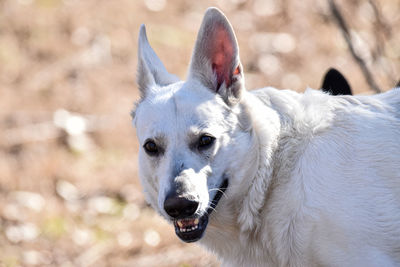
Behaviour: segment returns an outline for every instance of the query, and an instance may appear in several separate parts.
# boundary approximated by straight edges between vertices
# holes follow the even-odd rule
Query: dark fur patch
[[[352,95],[352,91],[350,86],[349,84],[343,75],[337,70],[333,68],[330,68],[326,74],[325,73],[321,88],[324,92],[328,92],[333,95]]]

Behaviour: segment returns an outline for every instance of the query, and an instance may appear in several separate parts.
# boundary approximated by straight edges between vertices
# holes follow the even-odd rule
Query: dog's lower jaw
[[[174,221],[175,231],[176,235],[183,241],[187,243],[195,242],[199,240],[203,237],[205,231],[208,223],[208,215],[207,213],[197,218],[187,219],[185,220],[190,220],[196,222],[198,222],[193,224],[193,226],[188,226],[191,228],[183,227],[182,226],[180,222],[182,221],[178,219]]]

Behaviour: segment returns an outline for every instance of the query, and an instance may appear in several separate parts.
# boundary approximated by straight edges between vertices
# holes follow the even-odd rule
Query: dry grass
[[[175,237],[172,227],[163,222],[145,203],[137,176],[137,145],[135,133],[131,126],[129,114],[138,93],[135,85],[136,43],[139,24],[146,23],[150,41],[168,69],[184,78],[199,24],[206,7],[214,5],[220,7],[230,19],[238,36],[248,89],[267,85],[303,91],[307,86],[318,88],[323,74],[332,65],[345,73],[356,93],[371,93],[332,19],[326,1],[228,0],[213,1],[121,0],[110,1],[102,0],[0,0],[0,243],[0,266],[217,266],[217,260],[193,244],[183,244]],[[400,3],[396,0],[376,1],[338,1],[353,33],[357,52],[368,64],[381,88],[388,90],[400,77],[400,36],[396,31],[400,26]],[[381,14],[377,18],[371,3],[375,3]]]

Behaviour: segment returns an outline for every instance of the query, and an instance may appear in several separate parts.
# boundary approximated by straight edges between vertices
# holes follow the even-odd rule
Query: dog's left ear
[[[179,81],[178,77],[168,72],[161,61],[156,54],[150,45],[147,38],[145,26],[141,24],[138,43],[138,58],[137,79],[142,98],[146,95],[148,91],[154,89],[156,85],[160,86],[164,86]]]
[[[215,92],[221,95],[227,104],[231,105],[238,102],[244,89],[244,81],[243,72],[239,57],[239,50],[236,38],[231,25],[223,13],[216,8],[209,8],[206,12],[200,29],[198,35],[191,61],[189,72],[189,78],[193,78],[198,80],[204,85]]]

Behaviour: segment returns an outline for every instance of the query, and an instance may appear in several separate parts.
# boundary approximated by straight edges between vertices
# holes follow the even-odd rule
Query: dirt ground
[[[373,93],[349,50],[325,0],[312,1],[278,0],[221,0],[215,1],[155,0],[0,0],[0,266],[208,266],[219,266],[217,259],[195,244],[184,244],[175,236],[173,228],[158,217],[145,202],[137,175],[137,156],[138,146],[130,118],[130,111],[139,95],[135,82],[137,47],[136,41],[140,24],[146,24],[150,42],[169,70],[184,79],[198,28],[206,7],[217,6],[224,11],[233,25],[237,34],[248,89],[266,86],[304,91],[306,87],[319,88],[324,71],[333,66],[345,73],[355,93],[368,94]],[[391,89],[400,77],[400,2],[396,0],[336,1],[348,25],[356,52],[366,63],[377,83],[383,91]]]

